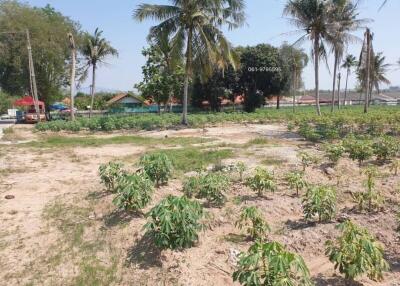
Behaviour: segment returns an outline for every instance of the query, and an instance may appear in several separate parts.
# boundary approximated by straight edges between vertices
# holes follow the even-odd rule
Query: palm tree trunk
[[[280,95],[278,95],[277,98],[277,104],[276,108],[279,109],[280,109]]]
[[[344,101],[343,104],[344,106],[348,104],[346,102],[347,100],[347,96],[348,86],[348,82],[350,71],[349,67],[347,70],[346,80],[345,89]]]
[[[314,57],[315,77],[315,94],[316,102],[317,114],[320,115],[321,115],[320,105],[319,88],[319,36],[318,34],[314,40]]]
[[[70,112],[71,120],[73,121],[75,120],[74,107],[74,93],[75,83],[76,65],[76,52],[75,48],[72,48],[71,53],[72,58],[71,67],[70,89]]]
[[[341,89],[341,74],[339,71],[338,78],[338,98],[337,96],[338,100],[338,109],[342,108],[341,107],[341,93],[340,95]]]
[[[366,90],[364,106],[364,113],[366,113],[368,112],[369,100],[369,95],[370,77],[370,71],[371,45],[370,41],[371,39],[369,30],[367,30],[367,59],[366,84],[365,86]]]
[[[91,103],[90,108],[89,119],[92,115],[93,107],[94,103],[95,89],[96,73],[96,64],[93,64],[92,69],[92,81],[91,98]]]
[[[293,104],[293,114],[295,111],[295,107],[296,101],[295,103],[296,93],[296,71],[297,70],[293,69],[292,78],[292,88]]]
[[[331,101],[331,112],[335,111],[334,110],[335,102],[336,82],[337,73],[338,59],[337,52],[335,52],[334,67],[333,81],[333,85]]]
[[[184,125],[188,125],[187,117],[188,103],[188,99],[189,79],[191,71],[192,58],[191,60],[192,54],[192,43],[193,32],[192,28],[189,28],[187,41],[186,62],[185,72],[184,91],[183,103],[182,124]]]

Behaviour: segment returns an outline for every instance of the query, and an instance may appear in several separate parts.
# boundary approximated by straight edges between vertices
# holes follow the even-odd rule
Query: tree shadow
[[[285,223],[285,224],[289,229],[294,230],[300,230],[309,228],[314,227],[318,224],[316,222],[312,222],[301,219],[296,221],[288,220]]]
[[[146,233],[135,245],[128,249],[126,264],[128,266],[132,265],[132,264],[136,265],[141,269],[145,269],[143,270],[149,269],[155,267],[162,267],[161,256],[161,249],[156,246],[153,238],[151,234]]]
[[[100,191],[98,191],[90,192],[86,197],[86,199],[95,200],[101,199],[110,195],[110,193],[108,191],[104,190]]]
[[[391,253],[385,253],[385,258],[388,263],[389,263],[391,273],[392,272],[400,272],[400,258],[397,256]]]
[[[316,286],[361,286],[364,284],[354,281],[350,281],[340,276],[328,277],[322,276],[324,275],[319,275],[319,276],[313,279],[315,283]]]
[[[128,223],[134,218],[139,218],[143,217],[143,214],[139,212],[129,212],[117,209],[115,210],[114,210],[110,213],[104,216],[104,223],[107,228],[109,228]]]

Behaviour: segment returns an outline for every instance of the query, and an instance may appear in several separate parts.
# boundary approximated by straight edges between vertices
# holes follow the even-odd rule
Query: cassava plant
[[[326,157],[335,165],[336,165],[341,157],[343,157],[344,152],[345,154],[345,149],[343,145],[340,143],[338,144],[327,144],[325,147]]]
[[[113,201],[114,204],[120,209],[127,211],[137,211],[146,207],[151,200],[154,189],[152,181],[148,177],[146,173],[142,172],[130,175],[126,175],[120,179],[117,189],[117,194]]]
[[[291,189],[296,191],[296,195],[299,196],[299,192],[305,188],[307,188],[308,184],[304,177],[304,172],[294,171],[287,173],[285,178],[288,184]]]
[[[311,186],[307,191],[303,199],[303,211],[306,219],[309,220],[313,218],[316,214],[318,217],[318,221],[321,222],[325,221],[329,221],[335,216],[336,210],[336,203],[337,199],[335,190],[329,187],[325,186]]]
[[[398,154],[400,147],[400,143],[396,138],[389,136],[382,136],[377,139],[373,144],[373,149],[374,155],[376,155],[377,159],[381,161],[386,161],[394,158]]]
[[[326,254],[331,262],[335,264],[335,269],[338,269],[340,273],[344,274],[346,279],[350,280],[352,282],[357,277],[366,274],[371,280],[380,281],[383,279],[383,272],[389,270],[389,266],[384,257],[384,250],[381,244],[377,242],[373,236],[366,229],[359,226],[348,220],[336,227],[341,231],[341,235],[334,241],[330,240],[326,241]]]
[[[365,183],[367,190],[364,192],[358,192],[352,195],[358,206],[360,212],[366,209],[370,212],[374,211],[378,211],[382,206],[384,202],[384,198],[382,196],[375,188],[375,182],[377,175],[378,177],[378,172],[377,168],[371,166],[363,170],[363,172],[367,179],[366,179]]]
[[[345,141],[344,145],[349,155],[350,159],[355,160],[353,161],[358,161],[359,165],[360,166],[361,166],[363,162],[369,159],[373,156],[373,150],[371,142],[368,140],[356,139],[352,136],[351,138]]]
[[[303,169],[303,172],[305,172],[307,167],[309,167],[316,163],[317,161],[316,157],[305,151],[303,151],[298,153],[298,157],[300,158]]]
[[[162,153],[155,153],[153,154],[146,155],[141,158],[140,163],[144,170],[153,182],[158,186],[162,184],[166,184],[171,176],[172,176],[173,166],[172,162],[166,154]]]
[[[238,282],[244,286],[253,286],[264,285],[268,286],[279,285],[302,286],[309,286],[313,285],[309,271],[303,259],[300,255],[288,251],[284,246],[277,242],[266,242],[256,241],[249,249],[247,253],[242,253],[239,255],[238,270],[233,273],[233,280]]]
[[[204,228],[204,224],[202,222],[205,216],[203,209],[199,203],[191,200],[184,196],[182,197],[176,197],[170,195],[153,208],[147,215],[148,221],[145,227],[147,231],[154,239],[156,245],[161,248],[166,248],[175,249],[192,247],[198,240],[198,232]]]
[[[225,203],[226,199],[225,192],[229,185],[230,181],[226,175],[222,173],[208,173],[206,174],[201,174],[195,177],[191,177],[186,180],[183,185],[183,190],[184,194],[190,198],[194,196],[199,199],[206,199],[209,203],[219,207]]]
[[[257,196],[261,197],[265,191],[268,191],[275,192],[277,188],[276,183],[274,176],[274,174],[263,168],[260,167],[256,168],[255,173],[252,177],[247,178],[246,183],[246,185],[250,187],[253,191],[257,192]]]
[[[239,162],[236,164],[236,168],[239,174],[240,182],[244,181],[243,180],[243,175],[246,170],[247,169],[245,164],[243,162]]]
[[[262,214],[257,208],[253,206],[254,207],[244,207],[241,212],[240,217],[238,221],[234,224],[240,229],[246,228],[247,234],[254,240],[264,240],[265,237],[270,228],[268,224],[264,219]]]
[[[100,165],[99,170],[100,177],[101,181],[105,186],[108,191],[114,193],[117,191],[118,181],[125,175],[125,171],[123,169],[123,165],[120,163],[112,162],[108,162],[110,163]]]

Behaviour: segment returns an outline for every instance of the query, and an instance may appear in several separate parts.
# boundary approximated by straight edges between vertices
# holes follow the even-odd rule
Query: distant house
[[[113,106],[117,106],[121,108],[133,108],[142,107],[144,104],[144,100],[138,96],[135,95],[130,93],[120,93],[115,96],[106,103],[106,105],[111,107]]]

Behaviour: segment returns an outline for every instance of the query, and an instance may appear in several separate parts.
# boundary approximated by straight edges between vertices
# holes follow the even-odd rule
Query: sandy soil
[[[239,285],[232,282],[231,276],[235,268],[235,253],[247,250],[251,244],[234,225],[241,208],[247,205],[257,206],[262,211],[272,228],[269,238],[286,244],[289,249],[303,256],[317,285],[344,285],[344,281],[324,255],[324,242],[337,236],[336,222],[321,224],[308,223],[303,220],[301,198],[296,197],[283,182],[279,182],[279,191],[264,198],[256,198],[249,188],[236,181],[226,193],[229,200],[224,207],[206,209],[211,215],[208,229],[201,233],[198,246],[181,251],[160,250],[154,247],[149,238],[144,235],[143,226],[147,220],[141,215],[127,215],[116,211],[112,201],[112,196],[104,192],[97,174],[98,166],[111,160],[125,161],[129,166],[150,147],[127,144],[85,148],[81,147],[58,149],[36,149],[10,144],[0,146],[0,285],[226,285]],[[288,170],[299,168],[298,151],[305,149],[319,156],[318,146],[308,144],[281,125],[230,125],[204,129],[170,130],[158,132],[139,132],[141,136],[162,137],[205,137],[218,140],[211,143],[225,148],[223,144],[232,144],[236,157],[223,161],[227,163],[243,161],[251,168],[274,159],[279,161],[267,166],[281,179]],[[385,255],[392,268],[391,272],[385,274],[385,282],[370,282],[366,277],[357,280],[364,285],[400,285],[400,248],[395,215],[400,203],[400,178],[390,174],[387,166],[378,166],[385,175],[376,182],[386,199],[384,212],[368,215],[354,212],[350,193],[361,189],[363,178],[356,164],[347,159],[342,159],[339,164],[340,176],[338,217],[349,217],[372,232],[385,247]],[[308,181],[318,184],[336,184],[337,178],[326,175],[323,162],[305,171]],[[145,209],[144,213],[168,194],[181,195],[181,178],[177,178],[157,191],[151,204]],[[18,135],[24,140],[34,140],[42,136],[26,128],[20,128]],[[250,140],[261,137],[266,138],[268,143],[263,145],[246,145]],[[95,136],[113,136],[121,134],[103,134]],[[13,195],[14,199],[4,199],[8,195]]]

